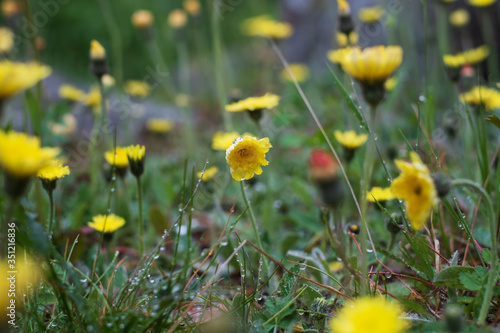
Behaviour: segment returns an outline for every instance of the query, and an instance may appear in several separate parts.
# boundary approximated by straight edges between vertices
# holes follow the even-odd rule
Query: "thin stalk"
[[[139,221],[139,225],[140,245],[140,249],[141,257],[143,256],[145,251],[144,230],[143,212],[142,195],[142,186],[141,177],[137,175],[136,179],[137,183],[138,197]]]
[[[106,96],[103,82],[99,78],[98,82],[99,84],[99,88],[101,96],[101,105],[100,124],[100,128],[101,128],[107,132],[107,129],[109,129],[106,100]],[[108,137],[107,138],[109,147],[110,146],[112,146],[112,142],[113,143],[111,134],[110,132]]]
[[[482,32],[489,47],[491,53],[487,59],[488,71],[490,74],[486,79],[490,82],[496,82],[498,79],[498,61],[496,39],[492,27],[494,27],[493,22],[491,15],[493,14],[491,8],[479,8],[480,16],[479,14],[480,19]]]
[[[102,13],[104,17],[104,21],[111,39],[112,44],[113,58],[113,74],[116,80],[117,85],[121,85],[123,81],[123,73],[122,42],[120,32],[120,28],[117,24],[113,16],[111,8],[109,3],[105,0],[98,0],[99,5]]]
[[[52,190],[48,190],[50,191],[47,191],[49,198],[49,209],[50,207],[48,226],[48,232],[50,238],[52,234],[53,222],[54,224],[55,209],[53,192],[55,192]]]

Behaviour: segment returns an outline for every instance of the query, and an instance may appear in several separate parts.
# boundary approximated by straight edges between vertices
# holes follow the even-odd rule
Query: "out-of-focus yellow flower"
[[[253,178],[254,174],[260,175],[262,172],[261,166],[266,166],[269,162],[265,159],[265,155],[272,146],[269,141],[269,138],[264,138],[259,140],[253,137],[245,136],[236,139],[232,145],[226,150],[226,160],[230,167],[232,178],[238,181],[247,180]]]
[[[466,59],[463,54],[460,53],[456,55],[448,55],[450,54],[443,55],[443,61],[446,67],[453,68],[459,68],[463,66],[466,62]]]
[[[13,46],[14,42],[14,35],[11,29],[4,27],[0,27],[0,52],[5,54],[6,53],[10,52]]]
[[[95,115],[101,112],[101,105],[102,97],[100,91],[98,87],[94,86],[84,98],[83,100],[83,104],[92,108],[92,109]]]
[[[489,48],[487,45],[484,45],[462,52],[462,54],[468,64],[473,65],[477,64],[485,60],[489,55],[490,51],[489,52]]]
[[[344,265],[342,261],[335,261],[331,263],[329,263],[328,267],[330,271],[334,273],[339,272],[344,268]]]
[[[350,15],[350,8],[349,4],[347,0],[337,0],[338,6],[338,11],[340,15]]]
[[[201,5],[199,1],[197,0],[186,0],[183,2],[183,6],[185,10],[188,14],[192,16],[196,16],[200,13],[201,9]]]
[[[20,63],[4,60],[0,62],[0,100],[3,100],[17,94],[26,89],[30,88],[43,79],[50,75],[51,71],[50,67],[38,64],[34,62],[30,63]]]
[[[491,111],[500,108],[500,93],[498,90],[482,86],[475,86],[468,92],[464,93],[460,95],[460,100],[463,102],[476,107],[483,106],[486,111]]]
[[[302,82],[308,79],[309,75],[309,69],[306,64],[297,63],[293,63],[289,65],[290,70],[295,78],[297,82]],[[281,79],[284,81],[293,81],[288,72],[285,68],[281,73]]]
[[[141,176],[144,171],[144,166],[146,150],[145,146],[139,145],[132,145],[128,147],[127,146],[126,151],[128,160],[130,167],[131,173],[136,177]]]
[[[399,81],[400,80],[396,77],[391,77],[384,83],[384,87],[386,91],[392,91],[397,85]]]
[[[478,7],[486,7],[492,5],[497,0],[468,0],[468,3],[473,6]]]
[[[112,151],[106,151],[104,155],[105,159],[110,165],[114,165],[119,168],[126,168],[129,164],[128,159],[127,152],[126,148],[120,147],[116,147],[116,149]]]
[[[232,144],[236,139],[240,137],[239,133],[237,132],[225,132],[219,131],[214,134],[214,135],[212,139],[212,149],[217,150],[222,150],[226,151]]]
[[[125,220],[121,217],[117,216],[113,214],[106,215],[98,215],[93,217],[92,221],[88,222],[88,226],[100,232],[105,233],[110,233],[114,232],[120,228],[125,224]]]
[[[342,67],[342,63],[346,55],[350,53],[351,47],[345,47],[347,48],[343,48],[335,50],[330,50],[327,55],[328,58],[332,63],[337,64]]]
[[[367,194],[366,196],[368,201],[372,202],[379,201],[379,202],[391,200],[395,199],[395,197],[393,193],[392,192],[390,187],[386,188],[378,187],[373,187]]]
[[[134,27],[138,29],[144,29],[148,28],[152,25],[154,21],[154,17],[152,13],[148,10],[138,10],[133,13],[133,14],[131,18],[131,21]]]
[[[59,87],[59,96],[63,99],[71,101],[83,101],[86,97],[84,92],[76,87],[69,84],[65,84]]]
[[[54,135],[71,135],[75,130],[77,126],[76,119],[73,115],[69,114],[65,114],[62,118],[62,123],[49,123],[49,127],[51,131]]]
[[[341,63],[343,70],[362,83],[370,85],[373,84],[382,83],[388,79],[401,64],[403,56],[403,49],[399,46],[375,46],[373,47],[369,47],[362,50],[358,48],[350,48],[343,57]]]
[[[390,189],[396,198],[405,201],[406,214],[410,222],[413,229],[418,230],[422,229],[430,215],[432,208],[436,204],[438,199],[437,195],[437,191],[429,170],[422,162],[418,154],[411,152],[410,154],[411,162],[399,160],[395,160],[396,165],[401,172],[399,176],[393,180]]]
[[[173,128],[175,124],[172,120],[160,118],[151,118],[147,120],[145,125],[147,130],[151,132],[161,134],[166,133],[173,129]]]
[[[171,27],[175,29],[179,29],[184,27],[186,25],[187,21],[187,16],[185,11],[180,9],[176,9],[172,11],[171,11],[168,16],[168,22]]]
[[[336,317],[331,320],[329,325],[332,332],[339,333],[400,333],[404,332],[409,325],[407,321],[401,318],[402,312],[401,308],[395,303],[386,301],[383,297],[364,297],[348,303],[338,312]]]
[[[147,83],[143,81],[134,80],[130,80],[125,82],[124,87],[125,92],[130,95],[137,98],[142,98],[146,97],[150,94],[151,90],[151,87]]]
[[[106,52],[103,46],[96,40],[92,40],[91,42],[90,53],[90,59],[95,60],[102,60],[106,58]]]
[[[60,148],[41,147],[40,139],[26,134],[12,131],[6,132],[0,130],[0,166],[6,173],[15,178],[28,178],[37,174],[40,170],[49,165],[51,162],[60,152]]]
[[[358,33],[355,31],[351,31],[348,35],[342,32],[337,32],[336,35],[336,41],[338,45],[339,46],[343,48],[347,47],[349,45],[354,46],[357,44],[358,40]]]
[[[470,16],[468,11],[464,9],[460,9],[453,11],[449,16],[449,20],[452,25],[456,27],[462,27],[468,24],[469,20],[470,20]]]
[[[268,93],[263,96],[257,97],[250,97],[225,106],[226,111],[232,112],[236,112],[251,111],[265,109],[271,109],[275,107],[279,104],[280,96]]]
[[[111,87],[115,85],[115,81],[114,77],[109,74],[104,74],[101,79],[102,83],[104,86],[105,87]]]
[[[384,16],[385,12],[383,8],[379,6],[375,6],[373,7],[369,7],[361,8],[358,14],[359,19],[363,22],[366,23],[373,23],[378,21]]]
[[[217,173],[218,171],[218,167],[217,169],[216,165],[205,170],[204,174],[203,172],[203,178],[202,176],[202,172],[198,172],[197,174],[197,178],[201,178],[203,180],[201,181],[207,182],[213,178]]]
[[[356,149],[358,148],[366,142],[368,138],[368,134],[356,134],[356,132],[351,130],[352,131],[348,131],[342,132],[337,130],[333,133],[337,141],[343,146],[349,149]]]
[[[259,36],[267,38],[276,39],[285,39],[291,36],[293,32],[293,27],[289,24],[284,22],[280,22],[273,20],[270,16],[266,15],[263,15],[251,18],[245,20],[242,24],[242,30],[245,35],[252,36]]]
[[[19,14],[22,10],[22,6],[23,6],[21,2],[13,0],[3,0],[1,6],[2,15],[5,17],[10,17]]]
[[[56,159],[51,162],[51,164],[43,168],[38,172],[37,176],[41,179],[45,181],[54,181],[58,179],[62,178],[70,174],[70,170],[68,166],[64,166],[64,159]]]

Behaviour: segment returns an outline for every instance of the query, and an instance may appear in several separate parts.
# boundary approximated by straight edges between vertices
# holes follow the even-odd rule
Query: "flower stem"
[[[496,220],[492,199],[490,195],[477,183],[467,179],[457,179],[452,181],[452,186],[455,187],[465,186],[477,190],[483,197],[488,207],[490,218],[488,219],[490,228],[491,246],[491,265],[488,277],[488,279],[484,296],[477,321],[478,326],[484,324],[493,295],[493,289],[495,285],[497,275],[498,249],[497,241]]]
[[[47,191],[49,198],[49,207],[50,211],[49,213],[48,230],[49,238],[52,234],[52,231],[55,213],[55,208],[54,201],[53,190],[48,190],[50,191]]]
[[[145,251],[144,232],[143,210],[142,199],[142,185],[141,178],[142,177],[138,176],[136,178],[137,182],[138,198],[139,220],[139,225],[140,245],[140,249],[141,257],[143,256]]]

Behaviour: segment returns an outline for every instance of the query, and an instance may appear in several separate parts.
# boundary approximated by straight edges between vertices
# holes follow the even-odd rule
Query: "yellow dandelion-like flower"
[[[104,155],[105,159],[109,164],[114,165],[119,168],[125,168],[128,166],[129,162],[128,163],[127,149],[122,147],[115,147],[117,148],[113,151],[106,151]]]
[[[145,82],[136,80],[130,80],[125,82],[124,87],[125,92],[130,95],[134,97],[141,98],[147,97],[151,92],[151,88],[149,84]]]
[[[6,53],[10,52],[14,44],[14,34],[11,29],[4,27],[0,27],[0,52],[2,53]]]
[[[238,132],[225,132],[219,131],[214,134],[214,135],[212,139],[212,149],[217,150],[222,150],[226,151],[240,135]]]
[[[430,215],[432,208],[437,202],[437,191],[429,170],[422,162],[418,154],[411,152],[410,154],[411,162],[399,160],[394,161],[401,173],[392,183],[390,188],[395,197],[405,201],[406,214],[410,222],[413,229],[418,230],[422,228],[425,224]]]
[[[395,303],[386,301],[383,297],[364,297],[346,304],[330,322],[330,327],[333,332],[338,333],[403,333],[409,325],[405,320],[401,318],[402,312],[400,306]]]
[[[350,47],[345,47],[347,48],[343,48],[335,50],[330,50],[327,55],[328,58],[332,63],[337,64],[341,66],[344,59],[346,55],[350,54],[350,52],[352,48]]]
[[[200,13],[201,9],[201,5],[199,1],[197,0],[186,0],[183,2],[183,6],[185,10],[188,14],[192,16],[196,16]]]
[[[275,107],[279,104],[280,96],[268,93],[263,96],[259,97],[250,97],[246,99],[230,104],[225,107],[226,111],[232,112],[236,112],[251,111],[265,109],[271,109]]]
[[[143,161],[145,156],[145,152],[146,152],[145,146],[139,145],[132,145],[126,148],[126,150],[127,156],[129,160],[136,161]]]
[[[163,134],[168,132],[173,129],[173,128],[175,124],[172,120],[160,118],[151,118],[147,120],[145,125],[147,130],[151,132],[159,134]]]
[[[375,46],[373,47],[369,47],[362,50],[358,48],[351,48],[343,57],[341,63],[343,70],[363,84],[374,84],[383,82],[393,74],[397,68],[401,65],[403,56],[403,49],[399,46]]]
[[[49,165],[51,162],[60,152],[60,148],[41,147],[40,139],[26,134],[12,131],[6,132],[0,130],[0,167],[8,174],[16,178],[28,178],[37,174],[40,170]]]
[[[254,174],[260,175],[262,172],[261,166],[266,166],[269,162],[265,159],[265,155],[272,146],[269,141],[269,138],[264,138],[259,140],[253,137],[245,136],[236,139],[232,145],[226,150],[226,160],[230,167],[232,178],[238,181],[247,180],[253,178]]]
[[[477,64],[486,60],[490,53],[489,48],[487,45],[483,45],[478,47],[462,52],[462,54],[465,59],[466,63],[473,65]]]
[[[270,16],[266,15],[262,15],[245,20],[242,24],[242,30],[245,35],[252,36],[258,36],[267,38],[278,39],[285,39],[291,36],[293,32],[293,27],[289,24],[284,22],[280,22],[273,20]]]
[[[65,85],[60,86],[58,93],[61,98],[70,101],[83,101],[86,97],[85,93],[81,90],[73,86],[68,84],[63,84]]]
[[[212,179],[217,174],[218,170],[219,169],[215,166],[214,166],[205,170],[204,174],[203,172],[203,178],[202,176],[202,172],[198,172],[197,174],[197,178],[201,178],[203,180],[201,181],[207,182]]]
[[[391,77],[384,83],[384,87],[386,91],[392,91],[397,85],[399,81],[397,77]]]
[[[148,10],[138,10],[133,13],[131,20],[132,24],[135,28],[140,29],[144,29],[148,28],[152,25],[154,21],[154,17],[152,13]]]
[[[338,11],[340,15],[349,15],[350,13],[350,8],[349,4],[347,0],[337,0],[338,6]]]
[[[473,6],[478,7],[486,7],[492,5],[497,0],[468,0],[468,3]]]
[[[297,82],[302,82],[308,79],[309,75],[309,69],[306,64],[297,63],[293,63],[289,65],[290,70],[295,78]],[[281,79],[284,81],[293,81],[288,72],[285,68],[281,73]]]
[[[390,187],[386,188],[378,187],[373,187],[367,194],[366,196],[368,201],[372,202],[379,201],[379,202],[391,200],[395,199],[395,197],[393,193],[392,192]]]
[[[351,130],[352,131],[348,131],[342,132],[337,130],[333,133],[337,141],[343,146],[349,149],[356,149],[358,148],[366,142],[368,138],[368,134],[356,134],[356,132]]]
[[[105,233],[110,233],[114,232],[118,229],[125,225],[125,220],[121,217],[117,216],[113,214],[106,215],[98,215],[93,217],[92,221],[88,222],[88,226],[100,232]]]
[[[187,16],[185,11],[180,9],[175,9],[170,12],[168,16],[168,22],[171,27],[175,29],[179,29],[185,26],[187,22]]]
[[[363,22],[366,23],[373,23],[378,21],[384,16],[385,12],[383,8],[379,6],[375,6],[373,7],[369,7],[361,8],[358,14],[359,19]]]
[[[355,45],[359,42],[358,41],[359,37],[357,32],[355,31],[351,31],[349,34],[349,43],[354,46]]]
[[[475,86],[470,91],[460,95],[460,100],[463,102],[473,106],[483,106],[486,111],[491,111],[500,108],[500,93],[498,90],[482,86]]]
[[[114,77],[109,74],[104,74],[101,79],[102,84],[106,87],[108,88],[114,86],[116,82],[115,81]]]
[[[460,53],[456,55],[448,55],[450,54],[443,55],[443,62],[447,68],[459,68],[463,66],[466,62],[466,59],[463,54]]]
[[[17,94],[26,89],[30,88],[43,79],[50,75],[51,71],[50,67],[38,64],[34,62],[30,63],[20,63],[4,60],[0,62],[0,100],[8,98]]]
[[[349,42],[348,37],[345,33],[339,32],[337,32],[336,35],[336,40],[337,44],[341,47],[345,47],[347,46]]]
[[[68,166],[64,166],[64,160],[58,159],[53,161],[50,165],[44,168],[39,171],[37,176],[43,180],[45,181],[49,181],[51,182],[61,178],[64,178],[65,176],[70,174],[70,170]]]
[[[470,20],[470,16],[468,11],[464,9],[460,9],[453,11],[449,16],[449,20],[452,25],[456,27],[462,27],[468,24],[469,20]]]
[[[91,42],[90,53],[90,59],[95,60],[101,60],[106,58],[106,52],[103,46],[96,40],[92,40]]]

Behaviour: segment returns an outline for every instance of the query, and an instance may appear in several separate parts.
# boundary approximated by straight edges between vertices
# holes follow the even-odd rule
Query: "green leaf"
[[[462,289],[473,291],[479,291],[482,285],[483,279],[485,275],[487,275],[489,270],[483,266],[478,266],[471,272],[464,272],[459,275],[459,279],[462,285]]]
[[[489,117],[485,118],[485,120],[493,124],[498,128],[500,129],[500,118],[498,116],[494,115],[490,115]]]
[[[312,304],[316,298],[323,298],[320,292],[316,289],[309,286],[304,290],[302,294],[301,301],[303,303],[309,308],[311,308]]]
[[[460,274],[469,273],[473,273],[475,268],[468,266],[453,266],[444,269],[434,276],[433,283],[437,286],[443,286],[456,288],[463,289],[462,285],[459,279]]]
[[[31,120],[32,125],[34,129],[35,134],[39,136],[41,135],[42,125],[42,112],[39,104],[36,98],[33,93],[29,90],[27,90],[26,93],[26,97],[27,105]]]
[[[265,310],[258,315],[265,322],[272,318],[278,313],[280,314],[269,323],[265,325],[265,328],[268,332],[276,327],[284,329],[288,328],[294,321],[296,316],[296,309],[295,304],[287,305],[294,299],[291,297],[279,297],[275,298],[267,298],[264,306]]]
[[[289,273],[286,273],[283,277],[279,285],[278,290],[280,296],[282,297],[286,297],[290,295],[295,283],[297,279],[298,278],[294,275]],[[300,265],[296,264],[290,268],[290,271],[296,274],[299,274],[300,270]]]

